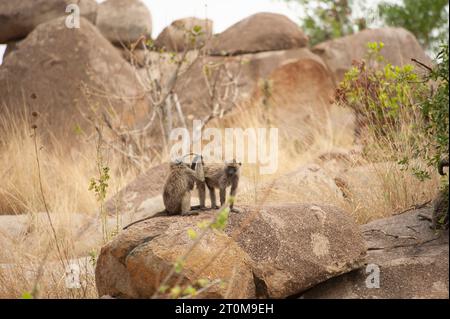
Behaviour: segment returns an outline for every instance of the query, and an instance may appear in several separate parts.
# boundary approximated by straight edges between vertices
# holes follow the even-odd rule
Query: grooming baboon
[[[203,168],[205,180],[204,182],[196,182],[198,190],[200,203],[200,208],[205,208],[206,190],[207,185],[210,194],[211,204],[211,208],[217,209],[215,190],[217,187],[219,190],[221,207],[226,203],[226,188],[231,186],[230,196],[235,198],[239,182],[241,164],[233,160],[232,162],[221,164],[205,164]],[[238,212],[238,210],[233,208],[233,202],[231,202],[230,207],[231,211]]]
[[[157,213],[155,215],[138,220],[122,228],[126,229],[132,225],[151,218],[164,215],[176,215],[180,214],[184,216],[198,214],[198,212],[193,211],[191,208],[191,192],[196,182],[201,183],[205,181],[203,171],[203,165],[201,160],[196,166],[195,170],[190,168],[189,165],[180,161],[180,162],[171,163],[169,174],[166,180],[163,191],[163,199],[165,210]]]
[[[447,183],[444,188],[439,193],[437,197],[433,203],[432,227],[434,230],[441,229],[448,229],[449,225],[449,187]],[[440,161],[438,167],[438,171],[440,175],[446,175],[442,169],[449,166],[449,162],[448,158]]]

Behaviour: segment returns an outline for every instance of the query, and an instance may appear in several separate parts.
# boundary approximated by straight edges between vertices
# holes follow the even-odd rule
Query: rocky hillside
[[[80,10],[80,28],[68,28],[66,7],[72,0],[0,1],[0,44],[8,45],[0,69],[0,272],[0,298],[17,298],[34,289],[29,283],[41,279],[36,297],[109,298],[195,297],[210,298],[448,298],[448,230],[431,230],[430,222],[441,177],[417,157],[406,163],[426,170],[429,178],[422,182],[403,167],[399,157],[415,153],[410,143],[421,135],[415,132],[417,113],[398,114],[398,122],[386,120],[385,127],[402,128],[381,136],[367,128],[362,137],[356,134],[362,124],[355,119],[359,111],[337,100],[337,92],[349,69],[366,64],[368,43],[384,43],[379,53],[384,57],[372,67],[382,73],[391,65],[430,89],[440,83],[420,81],[425,68],[400,69],[415,59],[430,67],[433,63],[412,33],[402,28],[386,27],[366,30],[311,46],[305,32],[293,21],[283,15],[267,12],[256,13],[215,34],[213,20],[190,16],[172,22],[152,39],[152,10],[139,0],[76,1]],[[124,230],[123,226],[164,210],[163,189],[169,170],[169,152],[175,128],[193,129],[193,120],[202,120],[201,133],[212,127],[221,132],[227,128],[278,128],[276,150],[257,144],[269,155],[276,155],[277,169],[273,174],[260,174],[261,163],[243,163],[236,200],[237,213],[211,208],[192,216],[160,216],[142,221]],[[82,289],[68,289],[62,282],[66,264],[81,266]],[[407,101],[409,91],[399,84],[395,91]],[[373,87],[360,85],[368,97],[374,95]],[[197,204],[197,190],[189,189],[193,204]],[[412,122],[412,126],[401,126],[404,119]],[[208,165],[208,152],[204,150],[204,160]],[[396,104],[399,99],[383,99]]]

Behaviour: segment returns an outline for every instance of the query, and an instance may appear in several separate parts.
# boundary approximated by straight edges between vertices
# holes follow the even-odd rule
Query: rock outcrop
[[[150,38],[152,30],[152,20],[150,12],[141,0],[106,0],[99,5],[98,10],[96,25],[103,35],[112,43],[120,45],[121,43],[126,44],[133,43],[143,36],[146,38]]]
[[[268,78],[276,68],[293,61],[310,59],[309,64],[320,65],[325,66],[319,57],[310,52],[306,47],[300,49],[269,52],[265,52],[228,57],[208,56],[199,56],[188,70],[182,74],[177,82],[175,89],[186,117],[200,119],[211,113],[212,102],[223,101],[218,104],[225,108],[231,105],[231,103],[236,93],[236,98],[233,102],[237,103],[251,99],[256,89],[262,80]],[[208,85],[215,88],[215,94],[211,94]],[[214,86],[214,83],[223,83],[221,82],[229,83],[229,85],[218,85]],[[305,78],[302,85],[307,86],[308,78]],[[234,81],[234,85],[229,79],[230,75]],[[305,72],[305,77],[311,73]],[[315,77],[321,77],[321,75],[312,75]],[[328,82],[323,82],[325,87]]]
[[[162,198],[161,196],[166,178],[169,172],[169,164],[163,164],[153,167],[144,173],[140,175],[121,190],[105,203],[105,210],[111,214],[119,213],[140,216],[142,213],[147,214],[156,213],[158,209],[161,209],[162,202]]]
[[[115,115],[110,121],[120,120],[121,123],[130,125],[144,114],[146,106],[142,89],[132,68],[90,22],[81,17],[82,29],[66,29],[64,16],[40,25],[17,45],[16,50],[9,54],[0,68],[0,103],[14,113],[25,112],[28,117],[33,110],[40,113],[39,129],[52,131],[58,138],[75,137],[77,127],[86,132],[93,128],[86,120],[86,116],[92,116],[93,111]]]
[[[155,44],[156,48],[172,52],[181,52],[185,50],[191,50],[203,47],[212,36],[213,32],[213,21],[208,19],[201,19],[193,17],[176,20],[164,29],[155,40]]]
[[[42,244],[49,239],[42,234],[49,234],[50,230],[48,218],[47,214],[43,212],[38,213],[14,215],[0,215],[0,244],[3,248],[0,252],[0,263],[14,263],[15,256],[13,252],[20,251],[25,254],[34,254],[38,255],[45,254],[46,245]],[[103,227],[101,219],[97,216],[90,216],[86,214],[78,213],[50,213],[51,219],[59,238],[64,241],[72,241],[77,243],[71,250],[71,256],[86,256],[101,245],[103,241],[102,228]],[[107,221],[107,227],[111,232],[117,228],[117,218],[114,216]],[[57,259],[56,255],[49,256],[49,261]]]
[[[349,273],[332,279],[316,286],[301,296],[305,298],[320,298],[381,299],[420,299],[449,298],[449,254],[448,231],[437,233],[430,229],[429,222],[419,219],[420,214],[430,215],[430,209],[421,209],[374,221],[362,226],[362,231],[368,247],[367,267]],[[374,278],[378,273],[379,279]]]
[[[342,80],[344,75],[352,66],[353,60],[359,60],[366,58],[368,50],[367,44],[371,42],[384,42],[384,47],[380,52],[384,57],[386,62],[396,65],[413,64],[410,58],[414,58],[428,65],[431,65],[431,61],[412,33],[402,28],[382,28],[378,29],[368,29],[355,34],[332,40],[321,43],[315,46],[312,51],[324,60],[332,74],[336,85]]]
[[[209,42],[205,48],[206,52],[210,55],[236,55],[250,53],[255,53],[267,51],[284,50],[306,47],[308,43],[308,39],[299,27],[295,23],[285,16],[279,14],[269,13],[257,13],[246,18],[233,25],[221,33],[217,35]]]
[[[200,235],[199,223],[211,220],[216,212],[203,212],[197,216],[156,217],[137,224],[122,232],[102,248],[96,267],[96,282],[99,295],[127,298],[147,298],[153,296],[162,282],[172,286],[178,280],[182,285],[193,284],[200,279],[207,279],[210,283],[221,279],[225,285],[213,286],[196,297],[207,298],[247,298],[260,297],[281,298],[295,295],[325,280],[360,267],[363,263],[366,250],[357,226],[346,213],[333,206],[303,205],[285,205],[258,207],[242,206],[240,214],[230,214],[228,225],[223,232],[210,231],[192,246],[194,241],[188,237],[188,230],[193,229]],[[175,264],[187,252],[187,257],[179,274],[165,280]]]
[[[62,16],[66,16],[71,12],[66,12],[67,6],[71,4],[77,4],[80,10],[80,15],[88,20],[92,23],[95,23],[97,12],[97,4],[95,0],[82,0],[78,1],[74,0],[28,0],[12,1],[6,0],[0,2],[0,43],[5,43],[22,39],[26,37],[32,30],[40,24]]]
[[[17,48],[18,43],[20,43],[20,41],[11,41],[7,43],[5,51],[4,50],[3,60],[5,60],[10,53],[14,52]]]
[[[259,190],[261,194],[265,194],[265,201],[269,203],[284,202],[296,203],[303,202],[312,202],[331,203],[344,200],[343,192],[336,184],[333,176],[328,174],[323,168],[315,164],[302,166],[295,170],[279,177],[272,181],[267,182],[262,185]]]
[[[283,131],[290,132],[292,136],[296,136],[299,132],[299,128],[309,125],[317,129],[317,123],[322,122],[332,103],[335,87],[331,76],[327,69],[322,62],[315,59],[306,57],[291,61],[287,61],[279,67],[274,70],[268,77],[258,81],[257,88],[253,98],[256,103],[265,110],[265,116],[272,118],[273,124],[282,127]]]

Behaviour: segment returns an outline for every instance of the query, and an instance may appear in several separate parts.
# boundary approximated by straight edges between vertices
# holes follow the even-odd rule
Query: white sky
[[[147,6],[151,12],[153,28],[151,37],[156,38],[163,28],[176,19],[192,16],[202,18],[206,17],[214,21],[214,32],[221,32],[233,24],[246,17],[252,14],[260,12],[270,12],[284,14],[296,22],[299,22],[299,17],[302,12],[299,6],[291,3],[289,4],[282,0],[142,0]],[[0,65],[4,54],[5,45],[0,45]],[[370,0],[370,6],[374,6],[381,0]],[[363,2],[368,6],[368,1],[358,0]],[[97,2],[102,2],[105,0],[97,0]],[[388,0],[391,2],[399,0]]]
[[[220,32],[242,19],[254,13],[266,11],[283,14],[294,20],[297,18],[296,10],[290,10],[288,4],[281,0],[143,0],[151,12],[153,26],[152,35],[155,39],[162,29],[176,19],[192,16],[202,18],[206,17],[214,21],[214,32]],[[0,45],[0,64],[5,50],[5,45]]]
[[[203,18],[207,17],[214,22],[214,32],[221,32],[233,24],[246,17],[252,14],[260,12],[271,12],[283,14],[294,20],[298,18],[297,10],[291,10],[287,3],[281,0],[143,0],[150,10],[153,22],[153,32],[152,36],[156,37],[162,30],[166,26],[176,19],[192,16]]]

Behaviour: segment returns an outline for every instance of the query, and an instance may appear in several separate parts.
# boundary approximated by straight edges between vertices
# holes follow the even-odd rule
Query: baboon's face
[[[226,167],[226,171],[227,175],[231,176],[237,174],[241,165],[241,163],[234,163],[232,164],[231,164]]]
[[[170,167],[171,171],[182,171],[189,167],[189,165],[183,162],[172,162],[174,163],[170,163]]]

